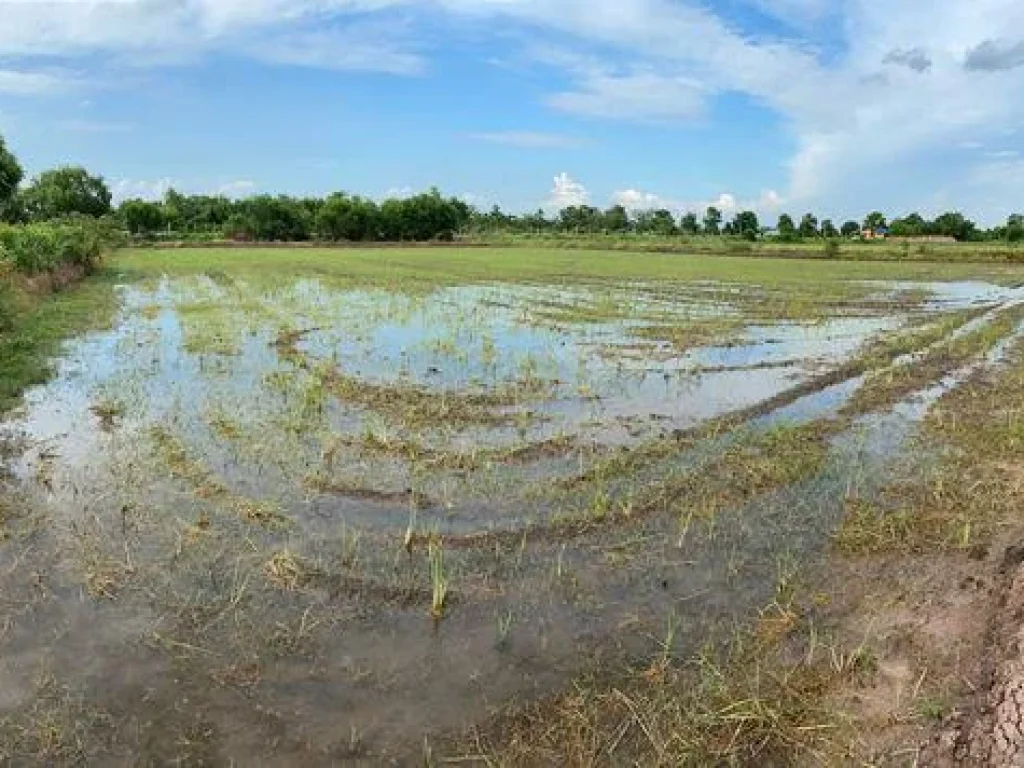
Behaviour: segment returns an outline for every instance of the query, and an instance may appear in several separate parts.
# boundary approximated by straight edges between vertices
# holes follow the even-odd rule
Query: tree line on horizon
[[[770,237],[782,243],[857,237],[865,230],[883,230],[895,237],[942,237],[965,241],[1002,240],[1024,242],[1024,215],[1012,214],[1004,225],[985,230],[955,210],[929,220],[917,213],[889,220],[882,212],[871,212],[861,221],[850,220],[839,225],[808,212],[797,221],[788,214],[780,214],[776,228],[765,228],[754,211],[739,211],[727,220],[723,210],[711,205],[701,214],[689,211],[677,217],[668,209],[630,210],[619,204],[603,210],[589,205],[568,206],[551,215],[542,210],[527,214],[512,214],[495,207],[483,212],[454,197],[445,197],[435,188],[417,195],[380,201],[340,192],[321,197],[300,197],[264,194],[238,199],[214,195],[185,195],[170,188],[159,201],[132,199],[113,205],[111,191],[102,178],[79,166],[64,166],[43,172],[24,184],[23,171],[0,137],[0,220],[11,223],[47,221],[69,216],[112,217],[129,233],[140,238],[173,237],[202,237],[252,241],[411,241],[452,240],[459,236],[568,234],[573,235],[720,236],[754,240]]]

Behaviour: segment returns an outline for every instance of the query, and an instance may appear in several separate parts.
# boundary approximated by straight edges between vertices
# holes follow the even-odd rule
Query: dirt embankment
[[[967,765],[999,768],[1024,765],[1024,540],[1005,548],[1001,566],[993,576],[993,593],[990,600],[991,612],[986,625],[971,627],[985,639],[978,659],[979,677],[976,693],[944,722],[940,731],[922,753],[921,764],[946,767]]]

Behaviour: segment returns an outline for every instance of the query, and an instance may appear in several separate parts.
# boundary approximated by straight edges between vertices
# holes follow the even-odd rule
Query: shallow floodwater
[[[318,457],[325,434],[363,435],[368,429],[407,435],[411,429],[357,403],[332,398],[310,372],[302,369],[274,343],[284,333],[296,333],[295,349],[314,370],[331,368],[355,383],[419,389],[439,396],[522,388],[526,394],[502,410],[516,426],[471,430],[474,443],[495,446],[562,436],[624,446],[670,429],[689,428],[709,418],[757,404],[850,357],[870,338],[901,325],[903,317],[845,318],[814,323],[749,326],[723,344],[673,353],[667,346],[632,336],[635,321],[581,323],[549,327],[530,318],[531,306],[565,295],[533,287],[477,287],[442,289],[425,296],[404,296],[381,291],[333,290],[309,279],[269,292],[204,279],[164,281],[150,290],[127,286],[122,289],[124,310],[113,330],[93,333],[69,344],[52,383],[29,394],[22,414],[9,426],[60,454],[65,465],[94,452],[107,435],[94,411],[113,409],[120,429],[166,425],[203,454],[224,440],[216,425],[273,436],[308,463]],[[464,425],[441,422],[415,428],[421,438],[441,447],[455,440]],[[680,322],[712,311],[701,298],[658,310],[663,321]],[[244,474],[247,468],[238,465],[228,472]],[[734,312],[722,304],[719,314]]]
[[[585,665],[612,652],[640,658],[657,651],[669,620],[679,625],[674,652],[689,653],[729,634],[771,598],[783,562],[807,562],[825,547],[850,489],[877,486],[930,403],[975,371],[997,364],[1007,344],[877,416],[864,417],[833,440],[826,469],[800,482],[751,497],[704,522],[651,513],[627,525],[602,524],[614,515],[627,519],[632,499],[677,473],[699,472],[753,432],[829,418],[863,385],[862,376],[799,389],[848,361],[874,339],[950,309],[987,308],[975,328],[1023,297],[985,284],[878,284],[880,297],[920,291],[923,304],[860,312],[856,306],[814,323],[744,321],[743,287],[696,283],[670,295],[636,287],[468,286],[408,295],[373,289],[342,289],[309,278],[273,288],[195,277],[121,288],[123,309],[112,330],[88,334],[67,344],[52,382],[27,394],[24,407],[3,426],[14,479],[5,490],[31,510],[19,535],[0,549],[0,719],[36,716],[42,668],[68,693],[45,715],[58,724],[97,712],[94,727],[76,731],[86,760],[176,758],[184,762],[419,760],[424,738],[477,721],[496,707],[560,690]],[[630,473],[584,483],[587,473],[654,440],[668,440],[721,415],[750,412],[746,428],[715,434],[637,463]],[[730,327],[707,344],[679,349],[638,330],[728,318]],[[438,553],[424,542],[447,536],[440,567],[449,591],[442,621],[430,620]],[[548,534],[561,520],[583,512],[591,525],[568,539]],[[67,713],[68,701],[92,707]]]

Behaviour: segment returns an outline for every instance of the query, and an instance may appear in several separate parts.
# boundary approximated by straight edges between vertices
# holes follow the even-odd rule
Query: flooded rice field
[[[0,429],[0,760],[220,763],[422,762],[425,745],[514,704],[561,691],[579,670],[659,653],[690,654],[748,622],[790,571],[823,555],[850,493],[869,495],[906,456],[903,444],[934,399],[980,368],[999,365],[1002,351],[1020,332],[1022,292],[984,283],[849,283],[840,290],[802,291],[722,283],[478,284],[403,292],[302,277],[274,285],[214,273],[124,284],[115,325],[68,342],[51,383],[33,390]]]

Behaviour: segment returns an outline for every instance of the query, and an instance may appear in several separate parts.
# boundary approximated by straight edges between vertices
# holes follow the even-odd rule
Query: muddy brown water
[[[543,324],[530,316],[538,301],[585,301],[544,287],[471,287],[409,298],[380,291],[336,291],[308,279],[273,291],[192,278],[123,288],[123,311],[115,328],[69,342],[51,382],[27,394],[25,407],[6,423],[4,503],[13,510],[0,546],[0,756],[13,760],[245,763],[417,761],[425,739],[463,727],[505,706],[561,690],[579,670],[657,656],[671,622],[676,628],[673,652],[685,655],[732,633],[771,599],[780,575],[821,555],[853,482],[865,494],[880,481],[928,405],[979,366],[997,365],[1006,345],[883,413],[866,417],[835,439],[823,472],[686,528],[673,515],[651,515],[626,526],[602,526],[599,515],[644,486],[720,454],[744,433],[728,431],[573,496],[550,490],[608,455],[777,397],[850,359],[865,343],[908,322],[905,308],[814,323],[748,326],[740,341],[675,354],[638,343],[632,320]],[[331,391],[317,372],[329,369],[396,394],[413,387],[435,398],[529,384],[530,397],[496,409],[508,423],[468,423],[452,418],[409,423],[408,413],[388,402],[354,405]],[[427,551],[402,547],[410,523],[420,535],[524,530],[486,546],[443,552],[448,595],[442,621],[430,618],[431,582]],[[863,383],[856,377],[798,398],[749,422],[751,431],[830,417]],[[877,285],[882,295],[922,287],[930,292],[926,314],[979,305],[994,308],[980,323],[1020,298],[987,284]],[[655,310],[667,320],[735,312],[695,287],[688,301],[661,301]],[[545,525],[581,508],[596,515],[591,533],[566,541],[544,535]],[[299,366],[274,343],[286,332],[301,332],[296,347],[308,364]],[[557,439],[553,448],[513,461],[508,452]],[[330,492],[309,478],[329,479]]]

